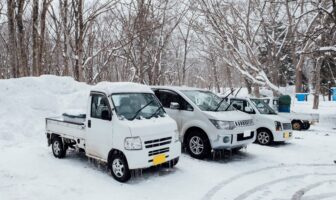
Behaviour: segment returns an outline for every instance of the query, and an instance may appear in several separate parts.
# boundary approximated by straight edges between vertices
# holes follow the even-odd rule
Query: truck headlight
[[[129,138],[125,138],[124,144],[124,148],[127,150],[141,150],[142,148],[142,143],[140,137],[127,137]]]
[[[234,122],[232,121],[223,121],[211,119],[209,119],[212,124],[218,129],[232,130],[236,127]]]
[[[275,121],[275,130],[277,131],[281,131],[282,129],[282,127],[281,122],[277,121]]]
[[[179,134],[178,130],[175,130],[174,133],[175,133],[174,136],[174,142],[178,142],[179,140]]]

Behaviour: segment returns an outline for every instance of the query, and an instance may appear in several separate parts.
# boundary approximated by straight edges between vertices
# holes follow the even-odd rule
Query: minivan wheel
[[[112,158],[110,163],[111,167],[111,173],[115,180],[119,181],[120,182],[126,182],[131,178],[131,174],[125,157],[121,154],[115,154]]]
[[[258,131],[256,140],[257,140],[258,143],[262,145],[269,145],[272,141],[273,143],[273,140],[272,133],[269,131],[265,129],[262,129]]]
[[[302,123],[304,124],[303,125],[302,129],[304,130],[308,130],[310,127],[310,123],[306,121]]]
[[[53,155],[57,158],[64,158],[66,154],[66,149],[67,149],[63,144],[62,139],[59,137],[55,137],[54,139],[53,137],[52,144],[52,149]]]
[[[186,142],[188,153],[193,157],[199,159],[203,159],[209,156],[211,149],[210,143],[206,135],[198,132],[192,132],[188,137]]]

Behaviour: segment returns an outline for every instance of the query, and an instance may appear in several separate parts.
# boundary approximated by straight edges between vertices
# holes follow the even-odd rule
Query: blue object
[[[331,87],[332,101],[336,101],[336,87]]]
[[[310,94],[306,93],[297,93],[296,95],[297,101],[302,101],[300,102],[304,101],[307,101],[307,96]]]
[[[290,105],[279,105],[278,111],[281,112],[290,113]]]

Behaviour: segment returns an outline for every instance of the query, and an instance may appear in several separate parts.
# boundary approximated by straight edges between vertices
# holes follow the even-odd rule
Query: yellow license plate
[[[160,154],[153,157],[153,163],[154,165],[158,165],[163,163],[166,162],[166,155],[164,154]]]
[[[289,138],[289,133],[287,132],[284,133],[284,138]]]

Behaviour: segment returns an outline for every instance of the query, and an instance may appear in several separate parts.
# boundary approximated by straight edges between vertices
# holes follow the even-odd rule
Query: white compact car
[[[252,116],[257,127],[257,133],[256,142],[263,145],[270,145],[273,141],[278,142],[284,142],[290,140],[292,137],[292,130],[291,121],[286,118],[280,116],[265,102],[258,99],[248,98],[230,98],[229,102],[231,106],[241,111],[249,114]]]
[[[88,157],[107,163],[114,178],[121,182],[125,182],[130,179],[131,175],[130,170],[150,167],[156,165],[161,165],[174,166],[178,161],[181,151],[181,145],[178,134],[176,122],[167,115],[152,90],[148,87],[143,85],[132,83],[100,83],[91,91],[89,96],[86,114],[76,115],[65,114],[63,117],[51,118],[46,118],[46,134],[49,145],[52,145],[52,150],[55,157],[60,158],[64,157],[68,147],[84,151]]]
[[[181,139],[189,154],[195,158],[202,159],[208,156],[212,150],[227,149],[231,150],[235,149],[239,149],[246,146],[255,140],[256,130],[252,118],[246,114],[229,107],[228,104],[215,94],[207,90],[183,87],[153,86],[152,89],[162,104],[169,116],[171,116],[177,123],[177,124]]]

